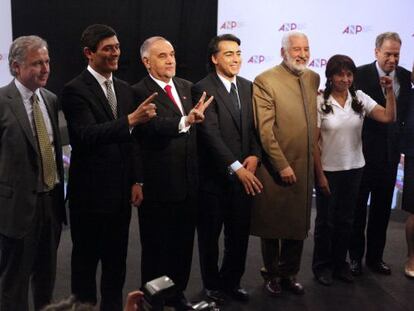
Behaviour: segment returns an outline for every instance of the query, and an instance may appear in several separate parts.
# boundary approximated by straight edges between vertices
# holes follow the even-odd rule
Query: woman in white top
[[[323,285],[331,286],[333,277],[349,283],[353,280],[346,258],[350,236],[352,231],[353,217],[362,172],[365,162],[362,150],[362,141],[361,134],[364,116],[368,116],[380,122],[393,122],[396,115],[396,107],[392,79],[388,77],[381,78],[380,82],[386,94],[386,108],[379,105],[368,95],[359,90],[355,91],[353,83],[356,66],[350,57],[343,55],[334,55],[328,61],[325,72],[327,80],[325,90],[318,98],[317,104],[318,118],[316,136],[317,142],[314,154],[316,182],[316,196],[317,216],[315,221],[314,244],[314,251],[312,267],[316,279]]]

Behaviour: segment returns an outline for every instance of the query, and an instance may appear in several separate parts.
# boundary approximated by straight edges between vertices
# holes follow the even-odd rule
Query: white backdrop
[[[413,20],[414,6],[414,0],[398,0],[388,1],[358,0],[337,1],[327,0],[298,0],[294,2],[289,1],[267,0],[242,1],[237,0],[219,0],[218,13],[218,34],[233,33],[241,39],[243,60],[241,75],[249,79],[253,80],[256,75],[268,68],[280,63],[281,59],[280,55],[281,39],[285,32],[294,29],[304,32],[309,38],[311,53],[311,58],[309,67],[319,73],[322,79],[321,86],[325,84],[324,73],[327,60],[334,54],[345,54],[352,57],[357,66],[374,61],[375,38],[380,33],[387,31],[396,31],[401,36],[402,42],[400,65],[411,70],[414,59],[414,24]]]
[[[261,72],[281,62],[280,51],[281,39],[285,32],[292,30],[298,30],[303,32],[308,36],[310,45],[311,55],[309,67],[321,75],[321,89],[326,81],[324,73],[327,60],[334,54],[344,54],[350,56],[358,66],[375,61],[375,39],[378,34],[387,31],[393,31],[398,32],[402,40],[402,45],[399,65],[404,67],[411,71],[414,58],[414,24],[413,20],[414,6],[414,0],[375,1],[371,0],[351,0],[343,1],[321,0],[297,0],[293,2],[277,0],[256,0],[252,1],[230,0],[219,0],[217,34],[231,33],[239,37],[242,42],[241,46],[243,59],[243,63],[240,75],[252,80]],[[402,165],[399,167],[392,207],[400,206],[403,176],[403,169]]]
[[[11,13],[11,9],[10,0],[1,0],[0,21],[0,87],[10,82],[11,78],[8,67],[8,50],[10,45],[12,41],[12,30]]]

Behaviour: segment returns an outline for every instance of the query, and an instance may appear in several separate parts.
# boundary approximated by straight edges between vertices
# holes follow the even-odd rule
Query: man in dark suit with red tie
[[[208,48],[209,67],[213,71],[203,79],[193,86],[193,98],[198,98],[204,90],[210,95],[214,96],[214,100],[205,115],[205,119],[198,129],[200,168],[200,187],[198,223],[197,227],[200,256],[200,264],[203,282],[207,297],[219,303],[225,302],[226,294],[237,300],[246,301],[249,297],[248,293],[240,285],[241,278],[244,272],[250,225],[251,196],[260,193],[262,186],[259,180],[254,175],[261,156],[261,151],[254,126],[252,107],[252,83],[238,75],[241,65],[240,39],[230,34],[213,37]],[[220,269],[218,261],[218,240],[224,226],[224,256]]]
[[[71,262],[72,272],[71,281],[72,292],[80,302],[97,303],[96,284],[96,271],[99,260],[102,267],[100,309],[111,311],[122,310],[122,290],[125,277],[129,227],[131,211],[130,202],[138,206],[142,198],[141,179],[135,165],[139,163],[134,156],[131,132],[132,128],[138,124],[146,122],[156,115],[154,104],[149,103],[154,96],[150,96],[137,108],[131,87],[125,82],[114,77],[113,72],[117,70],[120,53],[120,46],[115,32],[110,26],[95,24],[86,28],[81,38],[83,52],[88,61],[88,68],[65,86],[61,97],[62,105],[68,125],[70,143],[72,148],[68,187],[68,197],[70,212],[71,233],[73,245]]]
[[[351,270],[354,275],[359,275],[363,272],[361,262],[365,254],[365,264],[375,272],[387,275],[391,274],[391,269],[383,260],[383,254],[386,241],[386,233],[391,210],[391,206],[398,165],[401,151],[400,140],[408,105],[411,87],[410,72],[398,65],[401,45],[401,40],[398,34],[393,32],[386,32],[377,36],[375,50],[376,62],[358,67],[354,82],[356,88],[361,90],[373,98],[378,104],[385,106],[385,94],[379,82],[380,77],[387,75],[393,79],[393,87],[397,101],[397,121],[390,124],[383,124],[369,118],[365,118],[362,132],[363,150],[366,163],[363,174],[355,214],[353,230],[349,252],[351,263]],[[369,209],[366,209],[369,195],[370,199]]]
[[[28,294],[30,284],[35,310],[39,310],[51,301],[55,281],[57,250],[60,241],[61,225],[66,219],[63,198],[63,174],[62,153],[58,122],[58,105],[56,95],[45,88],[50,73],[48,47],[47,42],[37,36],[25,36],[15,39],[10,48],[9,57],[10,72],[16,78],[6,86],[0,88],[0,310],[29,310]]]
[[[142,250],[141,272],[142,276],[142,284],[163,275],[169,276],[177,286],[177,294],[166,303],[180,310],[192,310],[183,293],[187,285],[191,266],[196,215],[196,200],[198,181],[196,134],[195,124],[201,122],[204,118],[203,113],[211,100],[204,102],[205,94],[200,100],[197,105],[193,108],[191,93],[192,82],[174,76],[176,65],[174,48],[165,38],[156,36],[146,39],[140,49],[141,59],[149,74],[133,87],[138,98],[142,99],[157,91],[158,95],[154,100],[157,109],[157,117],[146,124],[137,126],[134,131],[139,145],[142,159],[143,175],[143,189],[144,199],[139,211],[139,219]]]

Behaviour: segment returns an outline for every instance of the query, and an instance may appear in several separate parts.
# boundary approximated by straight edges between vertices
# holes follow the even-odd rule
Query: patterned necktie
[[[240,105],[239,97],[238,96],[236,87],[234,83],[231,83],[231,88],[230,93],[232,100],[234,107],[235,105],[236,111],[240,111],[241,106]]]
[[[43,114],[40,108],[38,96],[34,93],[31,99],[33,107],[33,117],[39,149],[41,157],[42,170],[43,174],[43,181],[49,190],[53,188],[56,178],[56,164],[55,159],[46,126],[44,121]]]
[[[112,81],[108,79],[108,80],[105,81],[105,85],[107,90],[107,95],[108,103],[110,107],[112,112],[115,119],[117,118],[117,102],[114,91],[113,92]]]

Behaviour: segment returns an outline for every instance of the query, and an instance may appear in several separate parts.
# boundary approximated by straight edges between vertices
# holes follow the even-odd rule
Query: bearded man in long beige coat
[[[251,234],[261,237],[264,266],[261,271],[266,283],[265,288],[270,295],[277,296],[284,290],[299,294],[304,294],[304,288],[295,278],[299,270],[303,245],[309,229],[313,182],[313,160],[312,156],[316,126],[316,97],[320,80],[318,74],[306,68],[310,56],[308,40],[305,34],[298,32],[289,32],[283,37],[281,52],[283,59],[282,63],[256,76],[253,87],[253,99],[257,128],[263,149],[263,163],[257,171],[258,178],[263,182],[264,192],[256,197],[252,211]]]

